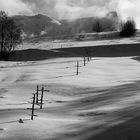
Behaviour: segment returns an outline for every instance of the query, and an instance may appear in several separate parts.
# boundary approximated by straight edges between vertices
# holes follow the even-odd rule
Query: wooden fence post
[[[90,57],[88,55],[88,63],[90,61]]]
[[[41,100],[41,102],[40,109],[44,108],[42,107],[43,103],[43,97],[44,91],[44,87],[42,87]]]
[[[38,104],[38,98],[39,90],[39,86],[37,85],[36,98],[36,104]]]
[[[35,95],[34,93],[33,98],[32,109],[31,120],[33,120],[34,115],[34,111],[35,99]]]
[[[77,61],[77,70],[76,75],[80,74],[79,73],[79,61]]]
[[[84,66],[86,66],[86,59],[84,55]]]

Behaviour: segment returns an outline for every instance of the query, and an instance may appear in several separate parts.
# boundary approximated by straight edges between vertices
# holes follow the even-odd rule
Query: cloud
[[[136,21],[137,25],[137,26],[140,30],[140,15],[139,17],[140,11],[140,0],[119,0],[118,7],[118,11],[119,11],[122,18],[123,19],[127,19],[128,17],[132,18]]]
[[[81,0],[78,1],[74,0],[57,0],[57,5],[55,6],[55,10],[58,12],[59,16],[59,18],[70,18],[87,17],[98,16],[102,16],[106,15],[109,11],[116,10],[115,7],[115,2],[111,0]]]
[[[1,10],[5,11],[9,13],[9,15],[22,14],[32,14],[32,10],[30,8],[29,9],[27,5],[19,0],[0,0],[0,10]]]
[[[20,14],[24,14],[29,15],[41,13],[41,14],[45,14],[52,17],[59,19],[69,18],[70,19],[82,17],[101,16],[103,16],[110,11],[114,11],[114,10],[118,11],[118,12],[123,19],[127,19],[125,18],[130,17],[134,18],[134,20],[136,20],[138,26],[140,29],[140,19],[139,15],[140,11],[140,0],[0,0],[0,10],[2,10],[6,11],[11,15]]]
[[[59,16],[55,8],[56,4],[57,4],[57,0],[20,0],[27,5],[29,6],[27,7],[31,7],[30,8],[34,14],[45,14],[52,17],[59,18]]]
[[[102,16],[106,14],[109,10],[113,10],[115,7],[115,2],[111,0],[75,0],[40,0],[22,0],[22,2],[26,3],[32,10],[35,13],[41,13],[46,14],[50,16],[52,16],[59,19],[74,18],[94,16]]]

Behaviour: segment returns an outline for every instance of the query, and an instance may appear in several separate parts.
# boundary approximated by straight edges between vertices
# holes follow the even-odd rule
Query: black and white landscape
[[[0,140],[140,140],[140,34],[139,30],[140,26],[140,4],[139,0],[75,0],[0,0]]]

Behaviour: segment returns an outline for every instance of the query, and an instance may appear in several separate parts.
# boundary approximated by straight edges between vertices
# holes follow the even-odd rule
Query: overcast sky
[[[75,18],[91,16],[103,16],[108,12],[114,10],[118,11],[121,16],[125,19],[128,17],[131,17],[135,19],[137,23],[139,28],[140,28],[140,0],[0,0],[0,10],[2,10],[6,11],[11,15],[23,14],[30,15],[41,13],[41,14],[45,14],[52,17],[59,19],[68,18]]]

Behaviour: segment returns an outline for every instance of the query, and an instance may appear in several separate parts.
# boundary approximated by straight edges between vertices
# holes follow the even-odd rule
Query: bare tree
[[[0,53],[3,54],[8,54],[15,49],[16,45],[20,43],[21,41],[21,31],[19,27],[17,26],[12,17],[8,17],[8,14],[3,11],[0,11]]]

